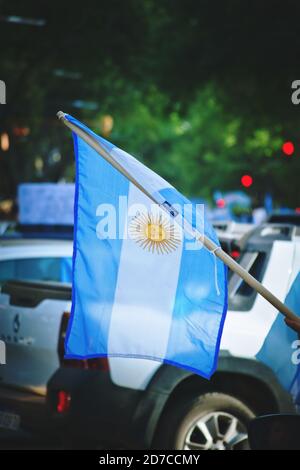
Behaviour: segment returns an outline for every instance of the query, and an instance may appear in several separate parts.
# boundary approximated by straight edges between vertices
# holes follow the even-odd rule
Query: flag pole
[[[201,240],[206,248],[225,263],[230,269],[241,277],[245,282],[259,293],[263,297],[285,316],[290,319],[299,322],[299,317],[294,314],[288,307],[275,296],[238,263],[231,258],[224,250],[203,234],[191,227],[190,234],[201,239]],[[67,127],[89,145],[110,164],[122,174],[156,204],[159,204],[162,209],[169,213],[167,209],[132,176],[120,163],[115,160],[99,141],[79,127],[66,119],[65,114],[61,110],[57,114],[58,119]]]

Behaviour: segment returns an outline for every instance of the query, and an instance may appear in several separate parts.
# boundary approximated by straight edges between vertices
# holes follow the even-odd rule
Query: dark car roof
[[[295,226],[300,226],[300,213],[288,213],[284,214],[274,213],[269,216],[269,217],[267,221],[268,223],[285,224],[290,224]]]

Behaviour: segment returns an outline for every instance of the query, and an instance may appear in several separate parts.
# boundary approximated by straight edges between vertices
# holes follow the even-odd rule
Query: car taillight
[[[74,368],[91,370],[108,371],[109,369],[109,365],[107,357],[92,358],[86,359],[64,359],[65,345],[65,341],[68,324],[70,317],[70,312],[64,312],[62,318],[59,336],[58,348],[58,352],[60,364],[66,367],[70,367]]]
[[[64,413],[68,411],[70,406],[71,399],[71,395],[68,392],[64,391],[59,391],[57,395],[57,399],[56,410],[58,413]]]
[[[108,361],[106,357],[102,358],[98,358],[82,359],[67,359],[63,358],[61,361],[61,365],[65,367],[70,367],[80,369],[90,370],[107,371],[109,370]]]

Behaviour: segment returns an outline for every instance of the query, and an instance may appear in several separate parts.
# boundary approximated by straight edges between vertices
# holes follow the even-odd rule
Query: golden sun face
[[[142,248],[157,254],[167,254],[177,249],[181,242],[179,231],[175,226],[170,224],[161,214],[154,215],[149,213],[147,214],[137,214],[132,220],[129,227],[129,236]]]

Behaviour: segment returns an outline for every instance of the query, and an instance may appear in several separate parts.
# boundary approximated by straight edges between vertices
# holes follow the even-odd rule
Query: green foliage
[[[264,117],[263,122],[242,112],[228,111],[228,100],[224,92],[212,81],[196,92],[193,100],[184,108],[170,99],[166,94],[159,91],[153,86],[144,94],[134,89],[121,94],[121,99],[112,106],[114,122],[113,130],[109,138],[117,145],[131,152],[188,196],[197,196],[210,199],[215,189],[226,191],[240,188],[240,179],[243,174],[250,173],[254,179],[254,187],[248,190],[255,200],[262,199],[267,190],[279,195],[278,202],[289,204],[293,204],[297,196],[297,186],[291,187],[290,182],[282,179],[282,174],[290,171],[292,165],[299,168],[299,160],[283,158],[281,152],[283,128],[270,117],[269,122]],[[100,124],[102,112],[89,122],[90,126],[101,132]]]
[[[109,138],[117,145],[134,154],[187,195],[210,198],[214,190],[240,190],[240,178],[245,172],[253,175],[254,183],[248,192],[257,200],[270,190],[279,204],[299,205],[298,177],[300,169],[300,151],[292,157],[282,157],[281,146],[286,139],[299,143],[299,111],[290,102],[290,84],[292,79],[299,78],[296,56],[289,38],[297,36],[299,28],[296,10],[288,22],[281,21],[285,11],[282,2],[275,2],[270,17],[267,5],[257,0],[248,5],[246,16],[242,3],[235,0],[227,2],[167,0],[133,0],[104,2],[99,0],[89,0],[86,5],[75,0],[63,2],[56,0],[44,4],[33,0],[21,3],[17,0],[0,0],[3,17],[15,13],[30,18],[41,17],[46,19],[46,27],[39,28],[1,23],[1,77],[7,84],[7,105],[0,107],[0,132],[8,132],[11,144],[8,152],[0,152],[0,197],[13,196],[20,181],[72,181],[74,177],[73,153],[71,136],[56,119],[55,114],[61,109],[83,120],[96,131],[101,132],[101,118],[108,113],[115,123]],[[14,129],[21,126],[31,128],[27,137],[16,137]],[[97,109],[76,109],[75,100],[91,103]],[[284,67],[277,67],[280,56],[285,58]],[[60,159],[51,158],[59,152]]]

